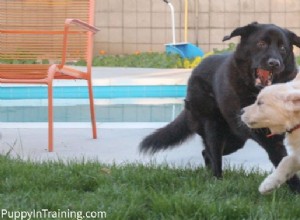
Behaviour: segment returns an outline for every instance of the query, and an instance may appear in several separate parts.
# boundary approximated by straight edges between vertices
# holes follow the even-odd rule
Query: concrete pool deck
[[[1,153],[11,155],[23,159],[29,159],[33,161],[58,160],[68,161],[77,160],[94,160],[108,164],[141,163],[145,164],[150,163],[154,163],[161,164],[166,163],[178,167],[196,167],[205,164],[201,155],[203,147],[202,142],[200,137],[196,136],[184,143],[179,147],[172,150],[159,153],[153,156],[145,155],[140,155],[138,151],[138,145],[142,138],[152,132],[157,128],[161,127],[167,123],[98,123],[98,140],[91,139],[91,131],[89,123],[54,123],[54,152],[51,153],[47,152],[47,123],[0,123],[1,143]],[[154,83],[167,85],[178,84],[186,84],[188,78],[190,74],[191,70],[171,70],[127,68],[93,68],[94,85],[120,85],[124,84],[128,85],[145,84],[150,85]],[[224,158],[223,164],[238,167],[243,167],[248,170],[255,169],[260,169],[264,171],[270,171],[272,166],[265,151],[252,141],[248,141],[243,149]]]

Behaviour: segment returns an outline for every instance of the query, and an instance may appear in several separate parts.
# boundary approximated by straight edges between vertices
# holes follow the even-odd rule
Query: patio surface
[[[161,164],[166,163],[178,167],[195,167],[205,165],[201,153],[203,149],[201,138],[196,135],[179,147],[169,151],[161,152],[153,156],[139,154],[138,149],[139,142],[147,135],[167,123],[98,123],[98,139],[95,140],[91,138],[91,131],[89,123],[54,123],[54,152],[51,153],[47,152],[47,123],[0,123],[1,143],[1,153],[11,155],[23,159],[29,159],[33,161],[58,160],[68,161],[79,160],[94,160],[104,163],[110,164],[141,163],[145,164],[150,163],[154,163]],[[94,85],[138,85],[143,84],[152,85],[159,84],[172,85],[176,84],[181,85],[186,83],[191,71],[192,70],[185,70],[124,68],[98,68],[93,68]],[[257,169],[265,171],[270,171],[273,165],[269,161],[266,152],[253,141],[248,141],[244,148],[228,156],[223,157],[223,163],[225,167],[229,165],[238,167],[243,166],[246,170]],[[56,82],[55,85],[60,85],[64,82]]]

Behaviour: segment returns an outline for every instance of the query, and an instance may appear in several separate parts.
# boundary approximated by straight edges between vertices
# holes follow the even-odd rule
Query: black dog
[[[261,88],[273,83],[286,82],[291,80],[296,76],[297,72],[293,51],[293,45],[300,47],[300,38],[290,31],[271,24],[259,24],[255,22],[246,26],[235,29],[230,36],[224,37],[223,41],[228,40],[236,36],[242,37],[238,45],[235,52],[221,55],[215,55],[207,58],[197,67],[193,71],[188,83],[187,95],[185,101],[185,108],[174,121],[145,138],[140,145],[141,152],[148,152],[152,153],[174,147],[184,141],[190,136],[196,133],[202,137],[205,147],[202,153],[205,160],[206,165],[212,169],[213,175],[219,178],[222,177],[222,155],[226,155],[236,151],[243,147],[247,139],[251,138],[261,145],[267,152],[272,163],[277,166],[283,157],[287,155],[285,147],[283,143],[284,136],[277,135],[270,138],[267,137],[268,129],[256,130],[249,130],[240,120],[241,109],[246,106],[254,103],[257,95]],[[298,177],[294,176],[287,182],[293,190],[300,192],[300,182]]]

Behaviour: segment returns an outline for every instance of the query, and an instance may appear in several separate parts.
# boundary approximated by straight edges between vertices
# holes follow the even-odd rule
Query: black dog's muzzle
[[[264,87],[272,84],[274,74],[281,71],[282,67],[282,65],[279,59],[273,58],[269,58],[266,62],[266,63],[263,67],[255,69],[255,85],[259,87]]]

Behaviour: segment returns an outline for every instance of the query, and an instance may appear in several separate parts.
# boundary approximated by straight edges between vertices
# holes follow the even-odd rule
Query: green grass
[[[98,66],[119,67],[129,67],[152,68],[183,68],[184,59],[181,59],[179,55],[170,54],[153,52],[149,53],[128,54],[126,55],[102,55],[94,57],[93,62],[93,66]],[[38,61],[34,59],[30,60],[24,60],[4,59],[0,59],[0,64],[35,64],[41,62],[48,65],[49,61],[47,60]],[[83,66],[87,65],[85,60],[81,60],[75,63],[69,63],[72,65]],[[193,59],[189,60],[192,61]]]
[[[281,188],[269,196],[263,196],[258,193],[257,189],[264,176],[255,171],[247,173],[242,169],[236,170],[226,169],[223,180],[218,180],[213,177],[210,172],[203,168],[193,169],[176,169],[166,166],[146,166],[138,165],[108,166],[93,162],[52,162],[36,163],[28,161],[23,161],[1,156],[0,161],[0,205],[1,209],[26,211],[46,209],[54,211],[61,210],[86,211],[105,211],[108,219],[225,219],[297,219],[300,215],[300,196],[292,194],[286,186]]]
[[[120,67],[129,67],[152,68],[182,68],[183,66],[183,59],[181,59],[179,55],[160,53],[152,52],[154,53],[141,53],[137,54],[119,55],[104,55],[96,56],[93,60],[93,66],[99,66]],[[81,66],[86,65],[85,61],[80,61],[75,64]]]

